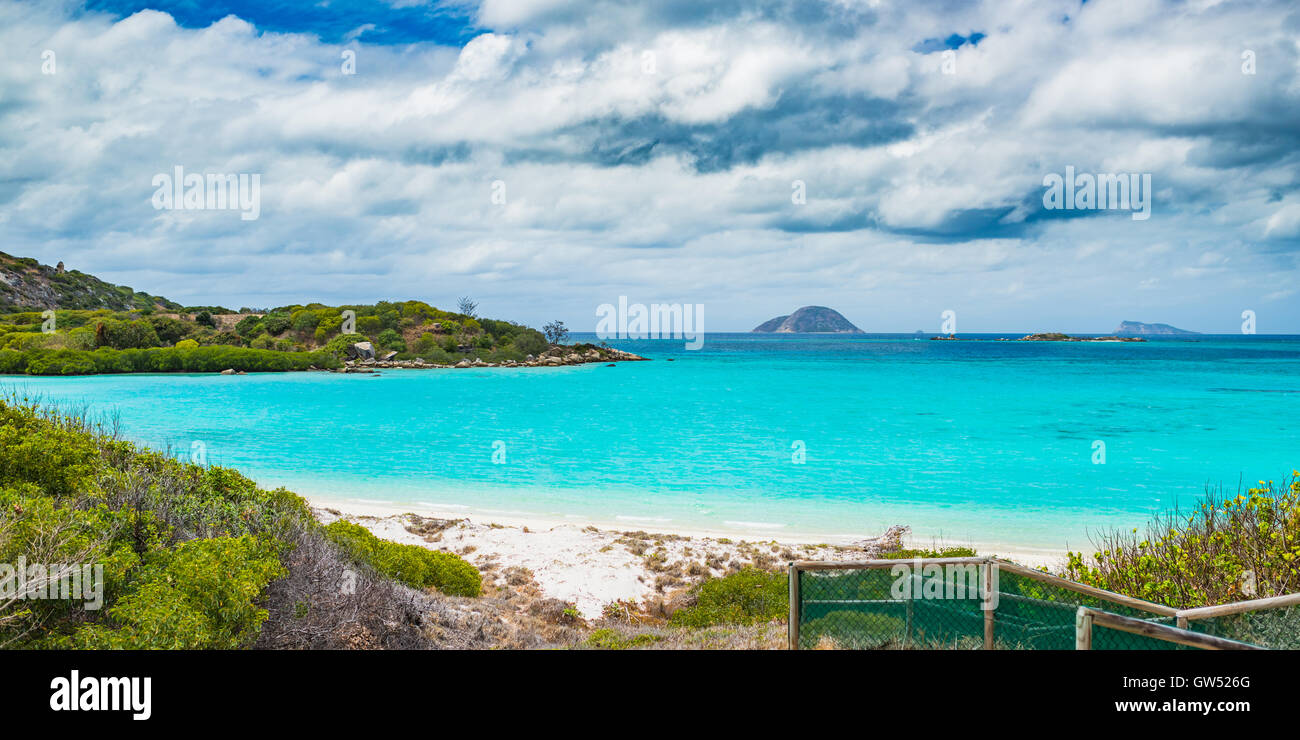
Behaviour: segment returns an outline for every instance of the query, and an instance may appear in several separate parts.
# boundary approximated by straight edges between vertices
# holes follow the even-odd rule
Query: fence
[[[1300,593],[1177,611],[1176,626],[1195,632],[1275,649],[1300,649]]]
[[[1164,641],[1172,644],[1203,649],[1220,650],[1238,649],[1245,650],[1260,650],[1265,648],[1247,643],[1135,618],[1122,616],[1082,606],[1076,612],[1076,650],[1091,650],[1094,638],[1100,629],[1109,629]]]
[[[1080,607],[1176,629],[1178,609],[1091,587],[991,557],[905,559],[891,559],[846,563],[803,561],[790,563],[789,648],[834,647],[856,649],[964,648],[1003,649],[1074,649],[1077,643],[1076,619]],[[1093,649],[1175,649],[1181,646],[1158,635],[1094,625],[1089,642]]]

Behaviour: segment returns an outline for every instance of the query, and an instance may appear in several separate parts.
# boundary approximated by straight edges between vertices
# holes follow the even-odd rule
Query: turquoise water
[[[918,538],[1056,550],[1088,546],[1088,532],[1102,527],[1142,525],[1151,514],[1194,499],[1209,485],[1281,477],[1300,464],[1300,337],[1216,337],[1115,344],[924,341],[902,336],[734,335],[709,335],[701,351],[684,351],[680,340],[614,342],[656,361],[566,368],[391,371],[376,376],[315,373],[247,375],[147,375],[0,379],[0,384],[70,407],[117,415],[125,437],[188,457],[198,442],[210,463],[235,466],[266,485],[284,485],[308,495],[409,504],[417,508],[583,520],[632,528],[697,529],[777,536],[864,536],[896,523],[910,525]],[[1105,464],[1094,464],[1096,440],[1105,444]],[[806,461],[794,462],[801,442]]]

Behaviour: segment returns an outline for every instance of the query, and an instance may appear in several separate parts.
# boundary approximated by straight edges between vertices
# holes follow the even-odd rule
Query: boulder
[[[468,359],[463,359],[457,363],[456,363],[454,367],[459,368],[467,368],[472,367],[472,363],[470,363]]]
[[[369,359],[373,360],[375,356],[375,352],[372,343],[368,341],[354,343],[346,349],[347,354],[351,357],[364,360]]]
[[[398,351],[390,351],[386,353],[380,358],[384,361],[390,361],[394,359],[398,355]]]
[[[225,375],[236,375],[234,368],[229,368],[224,370],[220,371],[220,374]]]

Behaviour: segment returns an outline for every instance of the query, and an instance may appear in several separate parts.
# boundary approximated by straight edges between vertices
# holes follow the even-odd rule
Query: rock
[[[373,360],[375,356],[375,352],[372,343],[368,341],[354,343],[346,349],[347,354],[351,357],[364,360],[368,359]]]
[[[473,366],[468,359],[463,359],[453,366],[459,368],[469,368]]]
[[[384,354],[380,359],[384,361],[390,361],[394,359],[398,355],[398,351],[391,351]]]
[[[525,359],[526,362],[533,362],[537,359],[536,358],[533,354],[528,354]]]
[[[221,375],[234,375],[236,374],[233,368],[228,368],[220,372]]]
[[[893,525],[884,534],[878,537],[869,538],[858,543],[865,551],[868,559],[877,559],[883,554],[896,552],[902,548],[903,537],[910,533],[910,527],[899,525]]]
[[[605,365],[607,367],[616,367],[616,364],[614,363],[610,363]]]

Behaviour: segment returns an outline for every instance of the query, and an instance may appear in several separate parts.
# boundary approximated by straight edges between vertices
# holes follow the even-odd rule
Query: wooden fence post
[[[983,596],[982,605],[984,612],[984,638],[983,649],[988,650],[994,649],[994,642],[995,626],[992,593],[995,587],[992,582],[992,569],[994,565],[989,558],[981,566],[981,576]]]
[[[800,603],[799,568],[795,562],[790,562],[789,567],[789,606],[788,629],[788,650],[799,650],[799,634],[801,610]]]
[[[1076,650],[1091,650],[1092,642],[1092,628],[1093,618],[1091,613],[1086,607],[1080,606],[1076,613]]]

